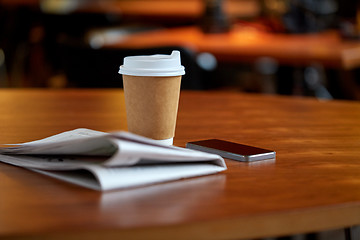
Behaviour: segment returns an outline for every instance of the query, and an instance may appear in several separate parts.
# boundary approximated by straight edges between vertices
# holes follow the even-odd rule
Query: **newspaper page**
[[[8,146],[0,148],[0,161],[10,164],[27,168],[40,173],[96,190],[107,190],[145,185],[184,178],[216,173],[227,169],[224,160],[218,155],[172,146],[166,146],[149,139],[126,132],[105,133],[87,129],[77,129],[36,141]]]

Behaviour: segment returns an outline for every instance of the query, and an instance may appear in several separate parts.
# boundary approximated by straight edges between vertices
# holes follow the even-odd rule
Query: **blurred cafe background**
[[[357,0],[156,0],[0,0],[0,87],[5,88],[122,88],[121,76],[117,73],[124,57],[131,55],[163,53],[170,54],[171,50],[177,49],[181,52],[182,62],[187,69],[182,84],[182,89],[201,90],[221,90],[316,97],[320,99],[337,99],[360,100],[360,5]]]

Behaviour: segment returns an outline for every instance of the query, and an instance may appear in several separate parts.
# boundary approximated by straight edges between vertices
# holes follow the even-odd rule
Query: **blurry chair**
[[[260,0],[263,17],[269,20],[268,25],[275,31],[285,32],[294,34],[316,32],[322,31],[336,26],[337,18],[336,14],[338,9],[338,5],[336,0],[319,0],[315,1],[301,0]]]
[[[31,32],[39,19],[39,15],[37,11],[26,4],[8,4],[0,2],[0,73],[1,87],[22,87],[25,85],[31,85],[32,77],[28,71],[29,69],[29,62],[28,60],[32,46],[31,40]]]
[[[181,61],[185,68],[186,73],[182,79],[182,89],[204,89],[206,84],[201,76],[201,68],[196,64],[195,53],[188,49],[174,46],[175,47],[169,46],[156,48],[138,49],[106,49],[102,48],[98,49],[91,48],[91,46],[87,44],[82,44],[69,41],[61,41],[59,52],[61,57],[61,63],[69,85],[71,87],[96,88],[100,88],[123,87],[121,75],[118,74],[119,67],[123,62],[123,58],[127,56],[161,54],[170,54],[172,50],[179,50],[181,54]]]
[[[8,83],[7,82],[7,73],[5,63],[5,55],[4,51],[0,48],[0,87],[7,87]]]

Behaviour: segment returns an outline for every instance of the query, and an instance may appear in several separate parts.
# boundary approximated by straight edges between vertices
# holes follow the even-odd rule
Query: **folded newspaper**
[[[106,133],[82,128],[71,131],[65,132],[40,140],[19,144],[3,145],[0,149],[0,161],[6,163],[26,168],[59,179],[96,190],[102,191],[140,186],[192,177],[217,173],[226,169],[225,161],[220,156],[189,149],[160,144],[153,140],[126,132]]]

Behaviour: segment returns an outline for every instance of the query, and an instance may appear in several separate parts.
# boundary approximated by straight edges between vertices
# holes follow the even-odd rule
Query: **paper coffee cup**
[[[180,55],[180,51],[174,51],[169,55],[161,55],[161,54],[145,56],[135,56],[125,57],[123,65],[120,68],[119,73],[123,75],[124,90],[127,118],[128,131],[137,134],[157,140],[170,146],[173,142],[173,138],[175,134],[176,121],[177,115],[181,81],[181,76],[185,74],[184,68],[181,64]]]

